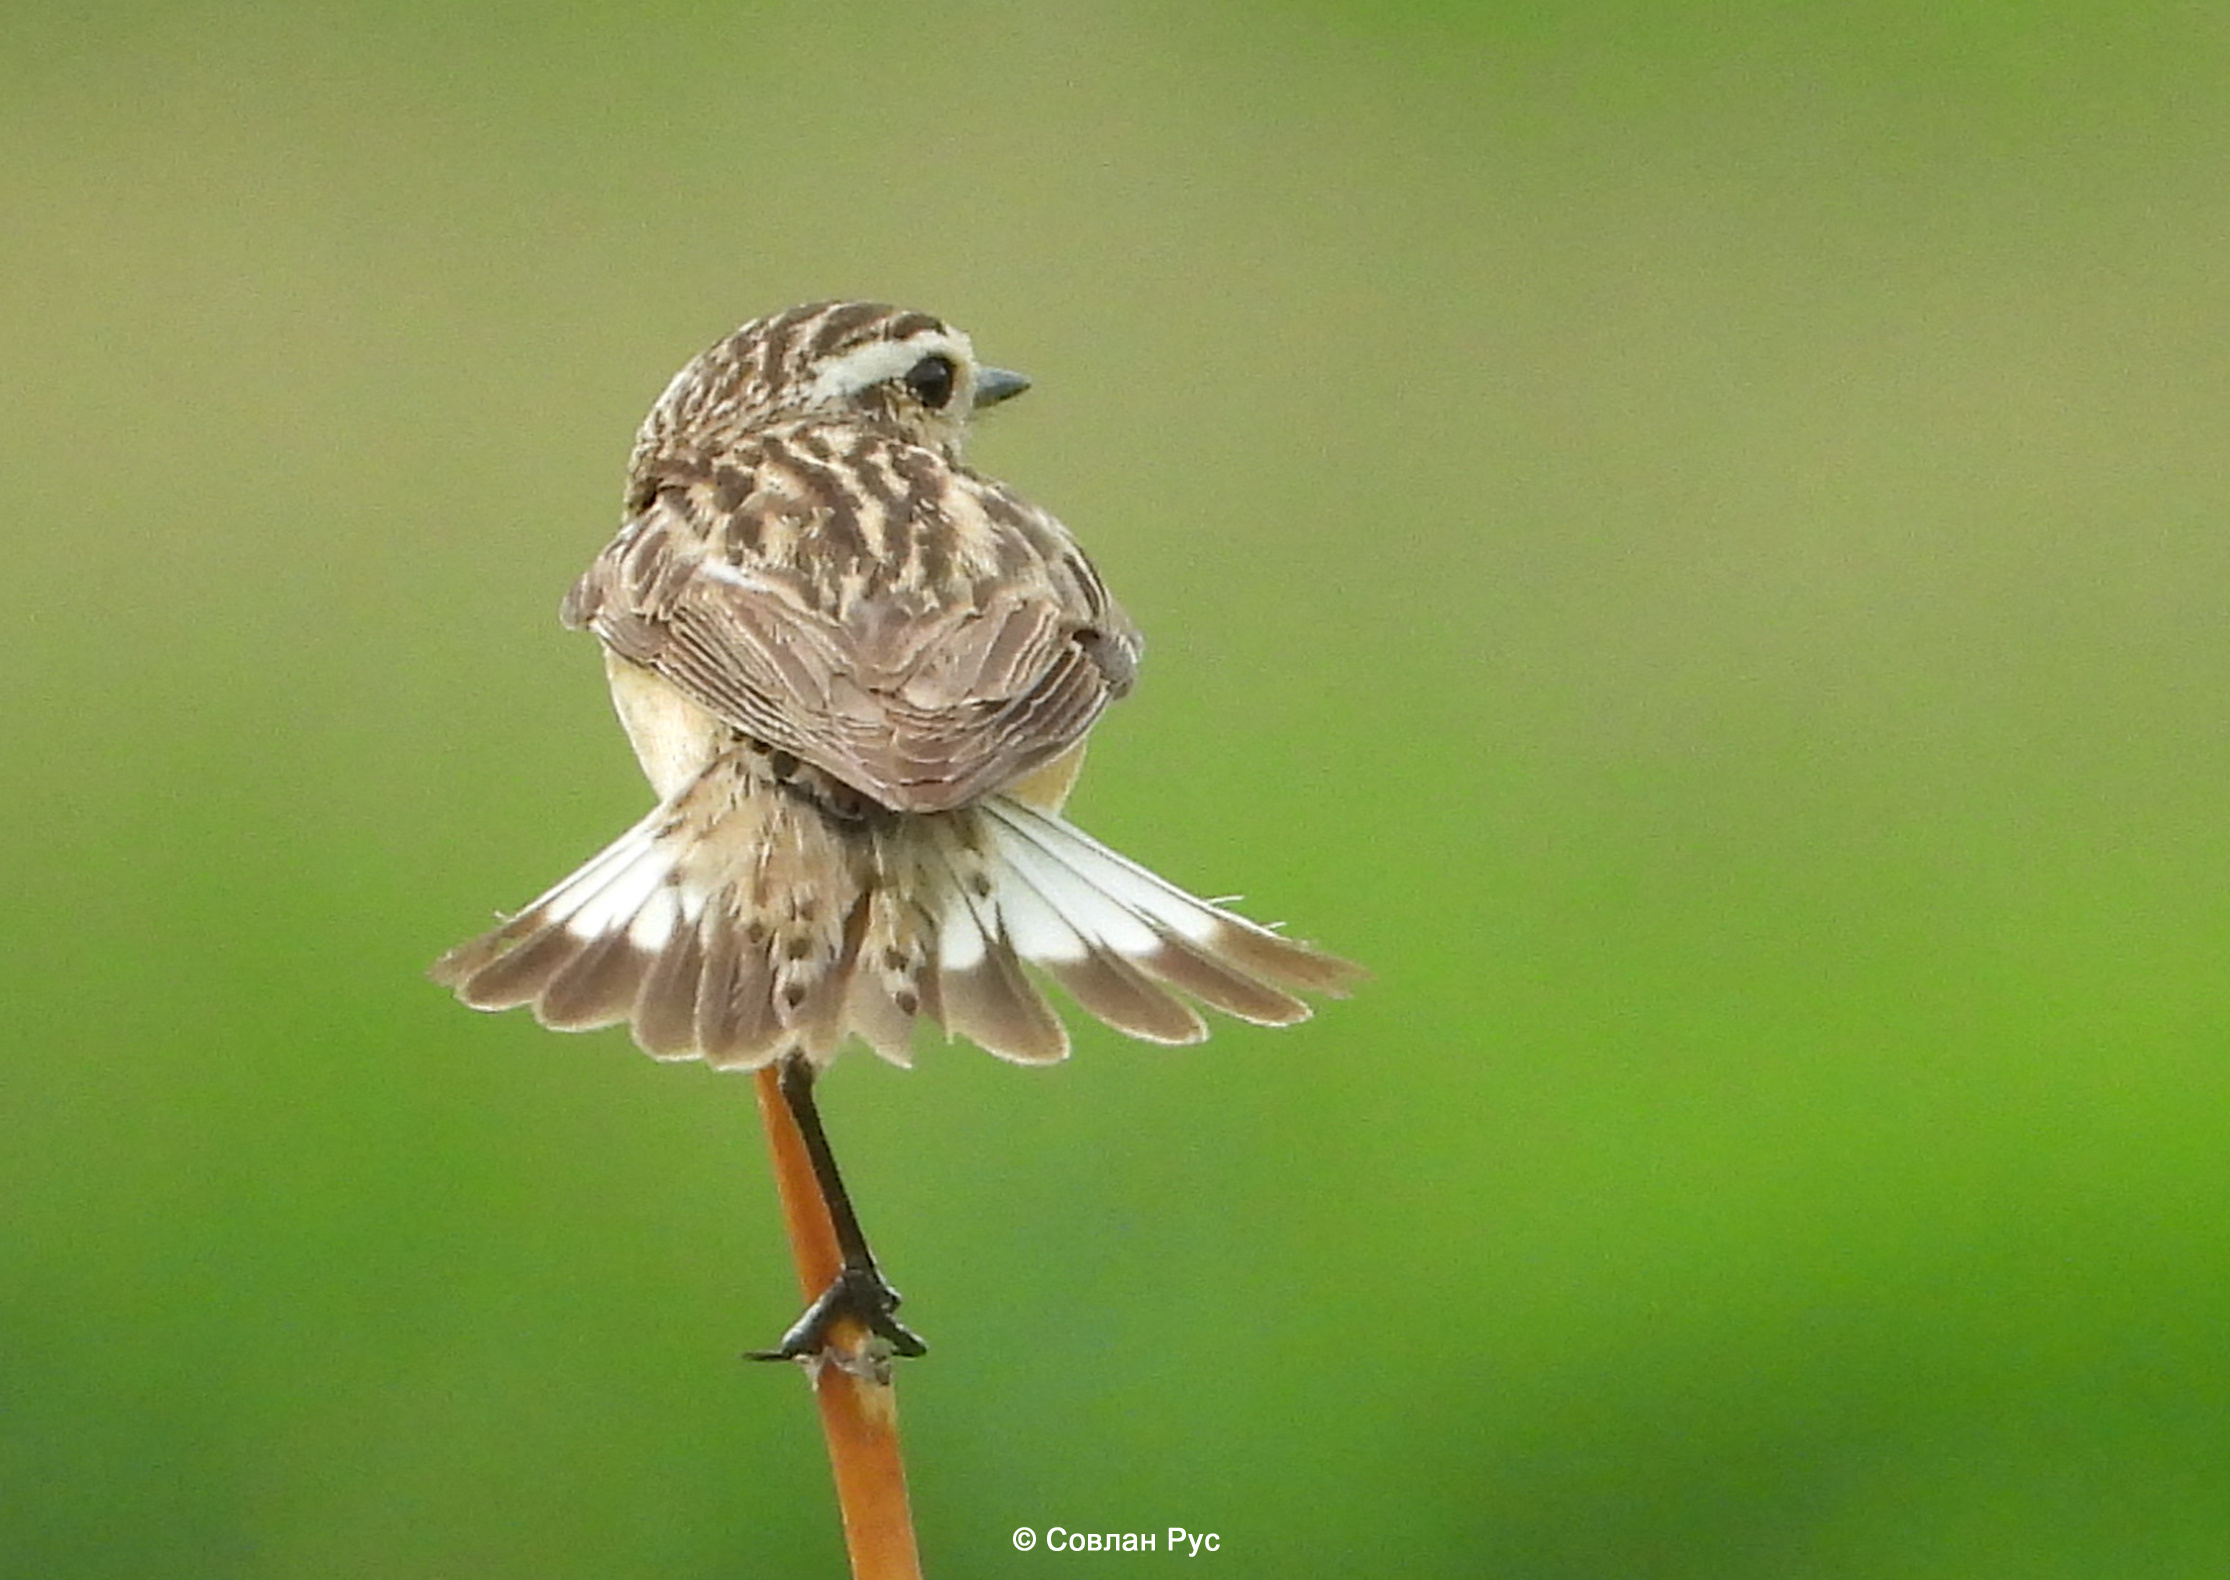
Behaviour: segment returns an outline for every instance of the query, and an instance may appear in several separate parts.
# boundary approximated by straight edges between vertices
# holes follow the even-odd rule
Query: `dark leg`
[[[805,1144],[819,1190],[830,1217],[842,1260],[836,1277],[783,1336],[777,1349],[749,1352],[752,1359],[795,1359],[819,1353],[824,1347],[828,1328],[840,1317],[851,1317],[885,1340],[897,1355],[912,1357],[926,1354],[926,1343],[894,1317],[901,1296],[881,1276],[846,1191],[813,1098],[814,1068],[804,1057],[793,1055],[784,1058],[780,1075],[780,1091]]]

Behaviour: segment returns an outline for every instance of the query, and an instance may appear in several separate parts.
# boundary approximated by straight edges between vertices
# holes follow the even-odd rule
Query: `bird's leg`
[[[914,1357],[926,1354],[927,1344],[893,1315],[902,1297],[882,1278],[851,1203],[812,1096],[817,1072],[805,1057],[794,1053],[784,1058],[779,1077],[780,1092],[803,1140],[823,1204],[828,1212],[841,1258],[836,1276],[782,1337],[775,1349],[749,1352],[749,1358],[767,1360],[797,1359],[818,1354],[825,1348],[828,1330],[839,1318],[850,1317],[887,1342],[895,1355]]]

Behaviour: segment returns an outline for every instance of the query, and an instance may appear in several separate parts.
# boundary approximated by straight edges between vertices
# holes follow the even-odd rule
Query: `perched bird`
[[[1340,993],[1357,973],[1349,964],[1186,893],[1088,837],[1059,816],[1093,724],[1135,681],[1141,636],[1061,522],[962,460],[971,418],[1029,387],[1021,376],[977,363],[968,338],[931,315],[871,302],[801,306],[745,325],[683,368],[644,420],[629,466],[621,529],[563,601],[562,620],[599,638],[616,707],[659,803],[642,821],[507,922],[446,954],[433,973],[475,1009],[530,1006],[545,1026],[575,1031],[624,1022],[652,1056],[741,1069],[787,1059],[785,1091],[809,1106],[811,1078],[853,1036],[902,1065],[924,1020],[1020,1063],[1054,1062],[1068,1051],[1067,1033],[1024,967],[1036,968],[1107,1025],[1154,1043],[1192,1043],[1207,1034],[1195,1002],[1261,1025],[1290,1025],[1309,1014],[1298,992]]]

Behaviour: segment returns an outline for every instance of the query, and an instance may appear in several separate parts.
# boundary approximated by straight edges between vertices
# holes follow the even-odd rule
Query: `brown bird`
[[[902,1065],[924,1019],[1019,1063],[1061,1060],[1068,1035],[1024,967],[1036,968],[1107,1025],[1150,1042],[1188,1043],[1207,1035],[1193,1001],[1261,1025],[1291,1025],[1310,1013],[1297,992],[1342,993],[1357,968],[1182,891],[1080,832],[1059,815],[1097,717],[1134,684],[1141,637],[1062,523],[961,459],[971,417],[1029,387],[1022,376],[977,364],[968,338],[930,315],[869,302],[798,307],[745,325],[682,369],[643,422],[629,466],[622,528],[564,600],[562,621],[599,637],[617,710],[660,803],[626,834],[504,924],[442,957],[432,974],[480,1010],[530,1005],[545,1026],[576,1031],[625,1022],[652,1056],[747,1070],[777,1059],[838,1224],[847,1272],[771,1353],[810,1354],[837,1309],[859,1315],[903,1353],[919,1353],[852,1219],[810,1099],[813,1079],[851,1035]]]

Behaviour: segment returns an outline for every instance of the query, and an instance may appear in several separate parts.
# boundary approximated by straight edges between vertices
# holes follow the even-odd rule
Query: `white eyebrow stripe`
[[[808,388],[807,403],[824,406],[903,373],[929,352],[941,351],[951,356],[958,368],[965,370],[972,365],[966,341],[948,332],[928,330],[897,341],[879,341],[864,345],[822,368]]]

